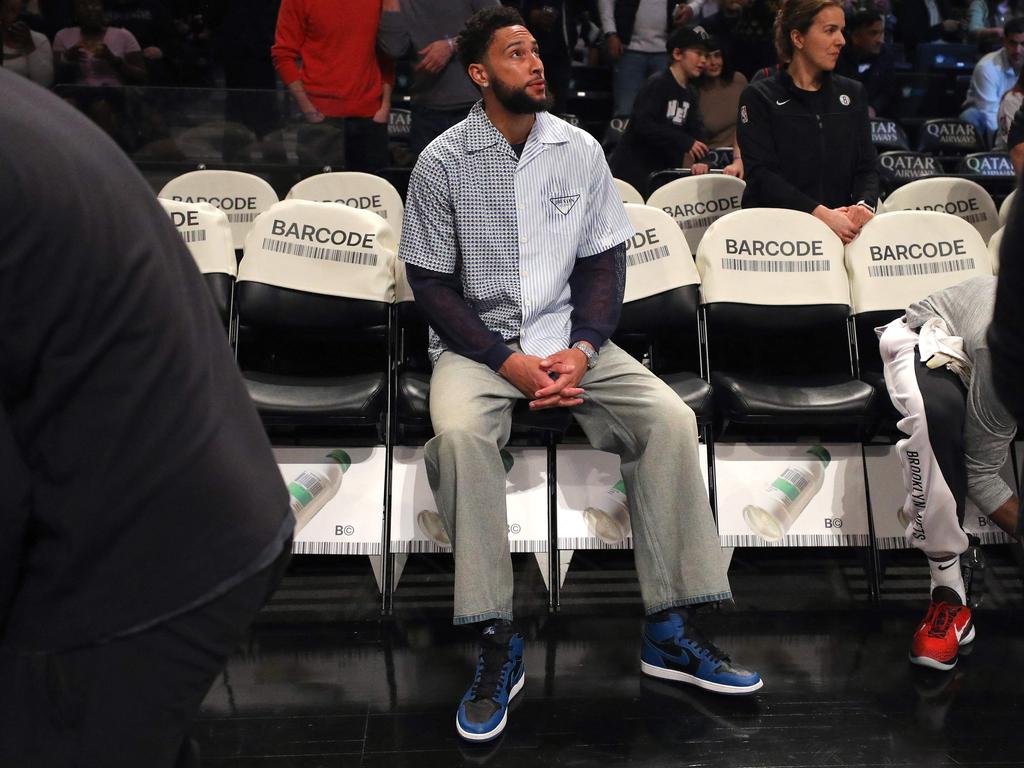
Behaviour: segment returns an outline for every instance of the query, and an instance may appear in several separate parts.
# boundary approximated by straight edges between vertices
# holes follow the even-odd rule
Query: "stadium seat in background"
[[[921,126],[917,144],[918,151],[929,153],[938,157],[957,157],[968,154],[980,152],[986,149],[984,142],[973,125],[957,118],[932,118],[924,121]]]
[[[872,142],[879,152],[892,151],[909,151],[909,142],[903,127],[895,120],[882,117],[877,117],[870,120]]]
[[[786,436],[815,434],[824,438],[860,439],[871,418],[875,390],[854,377],[848,323],[850,295],[841,241],[826,225],[808,214],[790,210],[764,208],[741,210],[716,221],[705,233],[698,250],[697,264],[700,274],[708,365],[721,423],[718,436],[731,433],[776,439]]]
[[[342,437],[350,444],[374,445],[383,442],[390,367],[389,319],[394,296],[395,237],[389,224],[377,215],[343,205],[290,199],[279,203],[259,216],[247,238],[236,285],[237,353],[240,370],[268,431],[300,439],[307,434]]]
[[[903,314],[908,305],[934,292],[975,276],[991,274],[989,257],[983,240],[975,228],[960,218],[949,214],[929,211],[897,211],[879,214],[863,228],[860,235],[845,248],[846,267],[851,285],[853,322],[857,353],[859,377],[875,389],[885,431],[892,433],[898,416],[887,394],[875,328],[884,325]]]
[[[937,160],[930,155],[918,152],[904,151],[887,151],[879,154],[877,162],[881,187],[883,194],[889,194],[895,189],[914,180],[943,175],[943,170]]]
[[[969,154],[960,159],[957,169],[958,173],[1005,179],[1013,179],[1015,174],[1007,153],[998,151],[986,151]]]
[[[991,266],[993,274],[998,274],[999,270],[999,252],[1005,227],[1000,227],[992,236],[988,243],[988,248]]]
[[[633,204],[644,204],[643,199],[639,192],[630,183],[614,177],[613,181],[619,194],[620,198],[624,204],[628,203]]]
[[[733,147],[729,146],[710,148],[707,154],[703,160],[712,170],[721,170],[732,163],[734,158],[734,152]]]
[[[220,170],[197,170],[180,175],[169,181],[159,192],[159,197],[186,203],[207,202],[224,211],[231,227],[233,247],[237,251],[241,250],[257,216],[278,202],[278,196],[270,184],[259,176],[238,171]]]
[[[916,70],[922,72],[957,73],[965,73],[970,75],[979,57],[978,45],[970,44],[959,44],[943,42],[918,44],[915,52],[916,62]]]
[[[602,142],[602,146],[607,156],[610,156],[618,144],[624,134],[629,123],[629,116],[612,117],[608,122],[603,134]]]
[[[648,198],[647,205],[661,209],[672,217],[682,231],[691,252],[695,253],[706,230],[718,219],[740,209],[745,182],[734,177],[721,174],[705,174],[698,176],[690,176],[677,179],[657,188]]]
[[[1001,226],[1005,225],[1011,209],[1012,203],[1016,194],[1016,190],[1012,190],[1005,198],[999,208],[998,215],[998,219]]]
[[[159,199],[187,246],[205,280],[218,312],[225,326],[229,326],[231,318],[235,278],[237,274],[237,261],[233,246],[231,230],[226,213],[208,203],[185,203],[167,199]]]
[[[980,234],[984,241],[988,240],[998,227],[998,214],[991,196],[984,188],[971,180],[953,177],[938,177],[913,181],[895,190],[884,200],[884,212],[903,210],[930,210],[948,213],[958,216],[974,226]]]
[[[396,236],[400,239],[404,209],[402,198],[393,185],[383,177],[361,172],[328,172],[308,177],[297,183],[289,191],[285,199],[296,199],[338,203],[372,212],[385,219],[391,226]]]

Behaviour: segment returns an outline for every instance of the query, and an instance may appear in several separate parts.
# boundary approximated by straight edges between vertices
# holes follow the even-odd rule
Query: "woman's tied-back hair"
[[[834,7],[843,10],[842,4],[836,0],[784,0],[776,16],[774,27],[776,49],[781,63],[788,64],[794,57],[794,48],[791,36],[793,29],[805,35],[813,23],[815,17],[825,8]]]

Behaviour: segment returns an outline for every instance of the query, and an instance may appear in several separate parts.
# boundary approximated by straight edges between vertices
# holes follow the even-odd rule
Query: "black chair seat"
[[[891,426],[895,429],[895,422],[902,418],[891,401],[884,378],[884,374],[880,371],[862,371],[861,379],[870,385],[876,391],[876,409],[880,417],[886,422],[891,422]]]
[[[712,373],[712,380],[719,408],[733,421],[744,423],[755,423],[782,420],[792,424],[832,424],[838,422],[859,422],[867,416],[875,398],[875,390],[867,383],[834,375],[802,377],[798,379],[785,377],[763,377],[753,378],[720,371]]]
[[[254,372],[243,372],[243,377],[253,401],[264,421],[309,424],[376,424],[381,417],[386,399],[387,381],[385,373],[367,373],[344,376],[307,378]]]
[[[398,376],[398,419],[402,442],[418,437],[421,441],[433,435],[429,411],[430,373],[407,371]],[[547,409],[539,411],[530,411],[526,399],[517,402],[513,410],[512,434],[511,442],[522,444],[536,444],[550,437],[559,437],[565,433],[571,422],[571,414],[565,409]]]
[[[664,375],[660,378],[693,410],[699,424],[709,422],[713,417],[713,390],[710,384],[696,374],[688,372],[679,372]]]
[[[227,326],[230,314],[231,302],[234,279],[231,275],[220,273],[207,273],[203,275],[204,281],[213,300],[217,310],[225,326]]]

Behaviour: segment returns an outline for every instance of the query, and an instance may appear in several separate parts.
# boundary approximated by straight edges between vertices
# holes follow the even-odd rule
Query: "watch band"
[[[593,368],[596,365],[598,353],[590,344],[582,341],[577,341],[571,347],[582,352],[587,359],[587,366],[588,370]]]

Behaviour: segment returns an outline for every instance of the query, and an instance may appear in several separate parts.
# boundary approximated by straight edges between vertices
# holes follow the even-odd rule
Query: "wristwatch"
[[[572,348],[581,351],[587,359],[587,370],[592,369],[596,364],[599,353],[589,343],[582,341],[577,341],[572,346]]]

